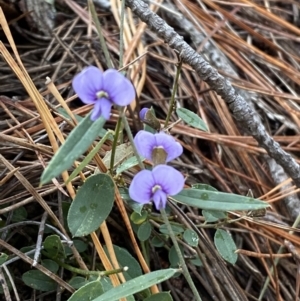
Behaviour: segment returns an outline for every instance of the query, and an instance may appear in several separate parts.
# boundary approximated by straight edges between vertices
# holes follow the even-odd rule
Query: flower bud
[[[157,131],[160,131],[161,127],[160,123],[156,117],[154,115],[151,110],[147,108],[144,108],[140,111],[139,116],[142,122],[146,124]]]

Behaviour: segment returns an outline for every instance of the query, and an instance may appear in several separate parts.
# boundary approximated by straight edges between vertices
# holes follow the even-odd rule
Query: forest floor
[[[181,66],[175,100],[176,107],[189,109],[202,118],[209,130],[203,131],[179,121],[174,109],[170,119],[170,132],[184,148],[183,156],[171,163],[186,177],[186,185],[203,184],[202,188],[213,187],[221,192],[250,197],[268,202],[270,206],[266,211],[246,211],[214,212],[181,204],[168,208],[172,224],[180,228],[177,238],[184,252],[190,274],[203,300],[272,300],[300,301],[300,251],[299,224],[300,208],[299,189],[282,169],[233,117],[227,105],[188,64],[180,64],[179,54],[160,38],[128,8],[124,25],[124,52],[122,66],[135,87],[137,96],[126,112],[133,135],[143,126],[138,117],[140,109],[144,107],[153,108],[162,125],[168,113],[177,70]],[[91,161],[68,187],[62,176],[40,187],[40,176],[59,145],[69,134],[76,124],[67,115],[69,107],[75,116],[84,117],[92,108],[80,102],[72,87],[72,78],[86,66],[94,65],[106,71],[108,65],[86,1],[57,0],[54,7],[51,1],[31,0],[17,2],[0,0],[1,12],[0,51],[0,236],[0,281],[3,293],[1,300],[66,300],[87,278],[61,265],[56,268],[41,250],[47,238],[56,234],[44,224],[49,224],[56,228],[62,242],[71,238],[67,223],[67,212],[79,186],[100,167],[97,159]],[[300,162],[300,3],[296,1],[212,1],[164,0],[151,3],[151,8],[183,37],[186,42],[225,77],[259,117],[266,130],[282,148]],[[136,254],[124,215],[125,211],[131,219],[136,238],[151,271],[176,266],[172,244],[166,235],[162,244],[155,239],[165,234],[160,227],[163,223],[155,209],[146,216],[152,230],[146,241],[139,241],[138,226],[134,222],[132,206],[124,200],[124,206],[116,202],[104,225],[92,235],[74,239],[77,253],[69,248],[66,252],[65,262],[75,268],[94,270],[108,269],[98,246],[113,244],[122,249],[115,253],[143,264]],[[120,48],[121,0],[94,1],[103,36],[108,47],[110,59],[117,70],[120,65]],[[232,265],[221,257],[215,245],[215,233],[219,228],[230,234],[236,246],[237,261]],[[182,275],[158,285],[160,291],[169,291],[175,301],[193,300],[193,294]],[[184,240],[183,232],[190,227],[199,237],[199,244],[192,246]],[[118,184],[128,187],[137,166],[123,173]],[[118,110],[114,109],[104,128],[114,130],[118,120]],[[112,150],[112,141],[107,140],[98,153],[102,159]],[[135,295],[136,300],[147,299],[141,295]],[[124,130],[123,142],[129,141]],[[126,249],[133,257],[123,255]]]

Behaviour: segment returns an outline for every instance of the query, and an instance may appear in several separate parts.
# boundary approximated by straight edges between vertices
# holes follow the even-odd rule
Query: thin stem
[[[100,41],[100,43],[102,50],[104,54],[107,65],[109,68],[113,68],[113,66],[105,40],[103,34],[102,35],[101,25],[97,16],[97,15],[94,4],[92,0],[89,0],[88,5],[89,3],[89,8],[91,12],[92,18],[95,24]]]
[[[119,136],[122,120],[119,116],[115,129],[115,132],[114,139],[112,147],[110,162],[110,173],[113,177],[114,162],[116,150]]]
[[[179,78],[181,70],[181,69],[183,62],[180,60],[177,66],[177,69],[176,74],[172,91],[171,100],[169,107],[168,113],[165,121],[164,128],[166,128],[167,127],[172,113],[174,109],[175,100],[175,96],[177,91]]]
[[[120,46],[119,64],[119,65],[120,70],[123,66],[123,62],[124,46],[124,25],[125,7],[125,0],[122,0],[121,5],[121,12],[120,29]]]
[[[130,127],[127,120],[126,116],[125,116],[123,108],[122,107],[119,111],[119,114],[122,119],[123,124],[127,134],[129,140],[132,146],[134,155],[135,155],[138,161],[139,166],[141,169],[145,169],[144,165],[137,151],[133,138]]]
[[[166,210],[162,209],[160,211],[163,218],[164,222],[166,225],[177,254],[179,259],[180,265],[182,269],[183,274],[191,289],[193,293],[196,300],[201,301],[203,301],[202,300],[194,283],[191,277],[189,272],[182,254],[180,249],[175,235],[172,229],[165,211]]]

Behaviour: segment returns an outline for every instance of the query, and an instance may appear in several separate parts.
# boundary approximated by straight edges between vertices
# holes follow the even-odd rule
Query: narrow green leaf
[[[96,230],[100,225],[108,216],[112,209],[114,200],[114,184],[110,176],[106,174],[97,174],[88,178],[81,188],[79,189],[77,194],[69,209],[67,220],[70,231],[74,237],[77,236],[85,236]]]
[[[143,300],[146,301],[171,301],[173,300],[172,297],[169,292],[162,292],[160,293],[159,293],[152,295],[149,297]]]
[[[177,115],[185,122],[189,125],[193,127],[197,128],[204,131],[208,131],[208,129],[206,124],[198,115],[187,109],[183,108],[178,108],[176,111]]]
[[[162,282],[172,277],[172,276],[179,271],[176,269],[163,269],[165,270],[160,270],[149,273],[128,281],[110,290],[92,301],[115,301],[122,298],[133,295],[134,294],[152,286],[155,284]]]
[[[103,295],[103,289],[101,284],[100,281],[96,280],[88,283],[81,287],[74,293],[72,295],[68,300],[69,301],[87,301],[94,300],[92,299],[99,297],[102,293]]]
[[[108,138],[108,136],[113,132],[111,131],[107,131],[107,132],[103,138],[99,141],[90,153],[86,156],[85,156],[83,160],[79,165],[72,173],[69,177],[66,183],[66,184],[73,180],[89,163],[99,151],[102,146],[104,143]]]
[[[206,222],[208,223],[215,222],[219,220],[226,219],[227,217],[227,213],[222,211],[210,210],[202,210],[202,213],[204,217]]]
[[[231,235],[226,231],[221,229],[217,229],[214,236],[214,242],[217,249],[221,256],[227,261],[232,264],[235,264],[237,260],[238,256],[235,252],[237,248],[236,247],[235,243]]]
[[[44,171],[41,177],[41,184],[44,184],[50,181],[54,178],[59,175],[64,171],[71,167],[74,161],[81,155],[85,152],[95,139],[99,133],[106,121],[105,119],[101,117],[93,122],[90,118],[90,114],[89,114],[75,127],[67,138],[65,142],[54,156]]]
[[[186,229],[183,234],[183,237],[184,239],[190,246],[195,247],[198,245],[199,239],[199,238],[196,232],[190,229]]]
[[[244,196],[233,194],[225,193],[216,191],[202,190],[196,189],[190,188],[192,189],[184,189],[178,194],[172,197],[176,201],[190,206],[208,210],[226,211],[241,210],[252,210],[264,208],[269,207],[267,203],[259,200]]]
[[[140,225],[140,226],[138,230],[137,235],[140,241],[144,241],[148,240],[151,234],[152,229],[151,225],[149,221],[147,221]]]

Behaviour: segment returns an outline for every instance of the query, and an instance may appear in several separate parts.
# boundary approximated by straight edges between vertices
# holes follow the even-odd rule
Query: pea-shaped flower
[[[72,84],[74,90],[83,103],[88,104],[95,104],[91,116],[91,120],[95,120],[101,116],[108,121],[112,105],[115,104],[121,106],[125,106],[131,103],[135,96],[135,89],[130,81],[115,69],[109,69],[104,72],[93,66],[91,66],[84,69],[74,77]]]
[[[134,138],[134,142],[136,146],[138,153],[142,156],[151,161],[158,161],[154,157],[156,153],[155,150],[159,149],[163,149],[166,154],[165,161],[160,163],[165,163],[173,160],[181,155],[183,151],[183,149],[180,143],[176,141],[173,137],[163,132],[153,134],[143,130],[140,130]]]
[[[175,195],[183,189],[184,185],[184,178],[182,174],[178,171],[172,167],[165,165],[159,165],[154,167],[152,171],[148,170],[143,170],[136,174],[133,179],[129,188],[129,194],[132,199],[138,203],[145,204],[153,200],[156,208],[158,210],[165,208],[167,201],[167,195]]]

